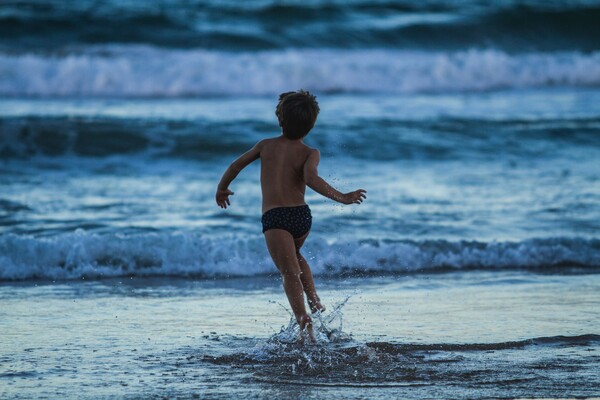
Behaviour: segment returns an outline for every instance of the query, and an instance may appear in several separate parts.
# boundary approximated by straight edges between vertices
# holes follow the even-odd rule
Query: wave
[[[115,155],[140,155],[160,157],[186,158],[202,160],[239,153],[247,150],[257,141],[265,137],[263,132],[277,133],[278,127],[274,124],[268,124],[257,121],[228,121],[217,123],[202,121],[180,121],[98,118],[34,118],[0,118],[0,154],[5,158],[28,158],[38,156],[56,157],[61,156],[96,157],[107,157]]]
[[[600,118],[574,118],[526,120],[489,120],[448,118],[428,119],[420,121],[400,119],[372,118],[367,121],[359,119],[343,121],[330,125],[326,120],[319,123],[319,134],[313,138],[321,151],[328,155],[380,160],[446,160],[485,157],[501,149],[503,154],[527,158],[538,158],[545,154],[556,156],[557,151],[568,149],[578,152],[578,157],[582,156],[581,150],[600,147]],[[225,121],[195,120],[134,119],[102,117],[0,117],[0,155],[6,159],[23,159],[70,156],[81,157],[109,157],[119,155],[128,157],[206,160],[235,155],[245,151],[268,134],[275,135],[279,129],[273,117],[270,123],[265,121],[229,118]]]
[[[241,239],[233,237],[216,239],[191,233],[97,234],[78,230],[72,233],[51,237],[37,237],[9,234],[0,237],[0,280],[24,280],[89,279],[132,276],[173,276],[207,278],[222,278],[266,275],[275,271],[261,237]],[[468,241],[452,242],[441,240],[411,241],[393,241],[371,240],[338,242],[330,243],[322,238],[314,237],[303,252],[311,261],[314,274],[329,276],[357,276],[377,274],[396,274],[477,269],[494,270],[513,269],[567,272],[574,268],[592,271],[600,269],[600,239],[560,238],[526,240],[519,242],[476,242]]]
[[[122,44],[144,44],[175,48],[196,47],[235,50],[262,50],[295,47],[336,47],[341,48],[372,47],[444,49],[458,49],[493,46],[507,50],[519,49],[545,51],[568,50],[594,51],[598,49],[600,9],[597,4],[567,2],[548,5],[537,1],[489,3],[470,1],[457,2],[365,1],[336,2],[326,1],[294,1],[282,3],[273,1],[237,2],[166,0],[136,4],[126,2],[106,1],[100,6],[90,1],[80,1],[65,7],[59,2],[26,1],[4,3],[0,15],[0,47],[11,49],[60,49],[66,46],[115,43]]]
[[[586,54],[577,52],[561,53],[534,53],[515,55],[496,50],[472,50],[457,52],[425,52],[370,50],[294,50],[241,53],[201,50],[165,50],[147,47],[112,47],[59,55],[21,54],[0,54],[0,96],[76,97],[158,97],[275,95],[293,88],[306,88],[315,92],[336,93],[435,93],[472,91],[481,92],[503,89],[533,88],[562,86],[595,87],[600,86],[600,52]]]

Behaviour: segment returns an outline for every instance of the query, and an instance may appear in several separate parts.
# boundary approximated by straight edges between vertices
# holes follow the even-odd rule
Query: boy
[[[232,163],[223,175],[217,189],[216,204],[225,210],[230,204],[229,196],[235,194],[227,188],[244,167],[261,158],[262,219],[263,229],[269,253],[282,276],[284,289],[294,314],[301,330],[307,329],[310,338],[314,341],[311,318],[306,311],[304,300],[304,291],[312,313],[324,310],[316,291],[310,267],[300,252],[302,246],[310,231],[312,219],[310,210],[304,199],[306,185],[326,197],[344,204],[359,204],[366,199],[366,191],[361,189],[344,194],[336,190],[318,175],[317,168],[320,158],[320,152],[304,144],[303,139],[313,127],[320,110],[315,96],[306,91],[301,90],[294,92],[287,92],[280,95],[276,113],[282,132],[281,136],[262,140]]]

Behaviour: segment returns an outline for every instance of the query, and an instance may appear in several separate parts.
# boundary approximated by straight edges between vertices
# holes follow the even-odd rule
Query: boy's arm
[[[245,167],[260,157],[260,153],[262,146],[262,141],[259,142],[251,149],[232,162],[224,173],[218,185],[215,198],[218,206],[225,209],[230,205],[229,195],[233,195],[235,193],[228,189],[229,185]]]
[[[312,150],[307,160],[304,165],[304,180],[309,187],[318,193],[335,201],[345,204],[361,204],[366,198],[366,191],[362,189],[347,193],[342,193],[335,189],[319,176],[318,171],[318,166],[320,159],[320,152],[317,150]]]

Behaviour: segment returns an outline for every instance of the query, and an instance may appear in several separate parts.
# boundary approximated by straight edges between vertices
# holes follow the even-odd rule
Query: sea
[[[216,399],[600,398],[600,1],[357,0],[5,0],[0,3],[0,399],[195,398]],[[215,204],[216,185],[229,163],[259,140],[281,134],[274,112],[279,93],[305,88],[316,95],[322,112],[304,143],[321,150],[320,175],[342,192],[366,188],[368,199],[361,205],[339,205],[307,189],[314,224],[303,251],[311,267],[326,311],[314,317],[317,343],[302,342],[261,233],[261,199],[258,161],[246,168],[232,184],[231,207],[224,211]]]

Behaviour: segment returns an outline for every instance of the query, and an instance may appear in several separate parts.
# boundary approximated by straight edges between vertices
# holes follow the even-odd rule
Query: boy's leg
[[[321,305],[320,299],[317,294],[311,269],[308,263],[300,252],[302,246],[308,235],[308,233],[300,238],[294,240],[296,248],[296,255],[299,265],[301,274],[300,278],[307,296],[308,302],[312,312],[314,313],[318,311],[325,311],[325,307]]]
[[[319,296],[317,294],[311,270],[309,265],[300,252],[298,252],[297,256],[301,272],[301,279],[308,301],[312,313],[319,311],[325,311],[325,307],[321,304]]]
[[[306,311],[304,300],[303,285],[300,278],[301,273],[300,268],[296,254],[296,249],[293,238],[289,232],[279,229],[271,229],[264,233],[268,249],[271,256],[282,276],[284,289],[293,312],[301,329],[307,328],[312,339],[313,337],[311,320]]]

